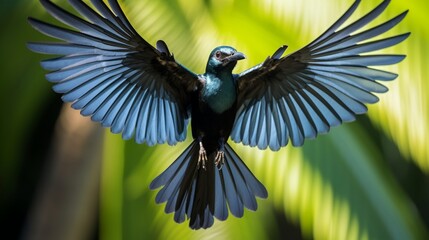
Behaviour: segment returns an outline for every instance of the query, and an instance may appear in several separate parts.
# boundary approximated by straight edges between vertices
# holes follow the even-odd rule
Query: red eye
[[[221,52],[219,51],[218,50],[215,54],[216,58],[218,58],[218,60],[221,56]]]

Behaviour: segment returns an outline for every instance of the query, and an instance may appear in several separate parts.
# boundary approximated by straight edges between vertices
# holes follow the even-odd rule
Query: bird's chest
[[[201,95],[201,100],[216,113],[222,113],[232,107],[236,99],[236,91],[234,82],[232,77],[226,78],[222,80],[216,77],[206,77],[206,82],[202,90]]]

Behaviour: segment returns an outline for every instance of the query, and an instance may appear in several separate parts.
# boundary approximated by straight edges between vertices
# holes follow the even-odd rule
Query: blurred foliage
[[[27,153],[23,147],[27,142],[35,140],[32,145],[38,145],[37,139],[30,139],[31,133],[36,132],[36,122],[43,115],[44,104],[48,105],[47,101],[50,95],[50,84],[45,81],[40,81],[40,78],[43,74],[40,68],[39,64],[33,64],[40,61],[43,57],[30,53],[26,47],[26,42],[30,39],[43,39],[40,35],[35,34],[26,21],[28,15],[33,14],[44,15],[37,2],[27,3],[20,1],[1,1],[1,13],[0,18],[1,26],[0,45],[1,59],[0,70],[1,74],[0,89],[0,103],[2,118],[1,116],[0,129],[2,140],[0,155],[0,188],[2,192],[0,196],[0,202],[3,206],[7,200],[6,197],[16,193],[15,191],[18,187],[20,171],[25,163],[23,161]],[[47,119],[46,122],[52,122],[52,120]]]
[[[389,19],[407,9],[411,11],[404,21],[385,36],[411,31],[412,35],[404,43],[384,51],[390,53],[403,53],[408,55],[402,63],[385,69],[400,73],[397,80],[386,83],[390,91],[380,96],[380,102],[369,107],[369,114],[361,117],[354,123],[335,128],[328,134],[306,142],[303,148],[286,147],[278,152],[263,151],[239,145],[234,146],[254,173],[266,186],[269,192],[269,200],[258,200],[259,208],[256,212],[246,211],[242,220],[231,216],[224,222],[217,221],[208,231],[191,231],[186,224],[175,224],[172,215],[163,213],[164,205],[155,205],[154,200],[156,192],[148,189],[149,182],[167,167],[184,149],[189,141],[173,147],[164,145],[151,148],[121,139],[119,135],[106,134],[101,178],[99,233],[101,239],[259,239],[289,238],[279,215],[301,227],[303,237],[321,239],[423,239],[428,236],[429,210],[426,206],[429,199],[429,144],[425,137],[429,135],[429,108],[428,83],[423,78],[429,74],[425,57],[429,52],[429,28],[424,24],[429,4],[427,0],[400,1],[393,0],[389,7],[371,26]],[[288,53],[299,49],[319,35],[349,7],[353,1],[277,0],[264,1],[252,0],[191,0],[140,1],[124,0],[121,4],[134,27],[152,45],[159,39],[165,40],[177,60],[196,73],[203,73],[209,51],[219,45],[229,45],[246,54],[247,60],[240,63],[235,70],[239,72],[259,63],[283,44],[289,45]],[[31,165],[32,156],[25,152],[27,146],[35,145],[45,129],[39,129],[43,121],[54,122],[56,112],[46,115],[46,105],[52,105],[53,97],[49,83],[43,79],[43,72],[38,63],[44,57],[30,52],[25,48],[25,42],[48,39],[32,29],[26,22],[27,15],[48,18],[37,1],[2,1],[0,7],[2,30],[0,37],[1,61],[0,101],[2,113],[0,128],[2,139],[0,155],[0,213],[3,217],[9,206],[26,208],[12,203],[20,194],[21,184],[30,184],[21,180],[23,169]],[[364,1],[354,15],[354,20],[376,6],[380,1]],[[31,196],[23,195],[29,199],[21,202],[31,202]]]

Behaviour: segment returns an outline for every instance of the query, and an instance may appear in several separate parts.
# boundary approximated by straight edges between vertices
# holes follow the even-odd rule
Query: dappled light
[[[101,134],[99,124],[95,127],[67,105],[61,106],[60,95],[52,93],[51,84],[46,81],[38,61],[47,58],[31,52],[24,47],[27,41],[49,41],[31,28],[25,19],[30,16],[52,22],[37,0],[28,4],[18,1],[5,5],[9,11],[2,10],[2,33],[0,37],[2,56],[0,94],[2,110],[2,123],[0,127],[3,138],[0,155],[0,207],[3,227],[7,225],[9,215],[14,226],[5,234],[31,240],[31,234],[61,220],[45,219],[46,226],[37,222],[46,209],[57,209],[54,201],[49,207],[40,203],[41,199],[52,200],[49,194],[75,194],[89,200],[69,205],[70,209],[58,209],[66,211],[79,211],[90,208],[92,216],[80,215],[88,225],[86,229],[72,225],[57,229],[60,235],[69,231],[89,239],[298,239],[424,239],[428,237],[429,221],[429,209],[426,205],[429,200],[429,108],[427,55],[428,51],[429,29],[424,23],[429,5],[427,0],[404,1],[392,0],[386,11],[365,29],[386,21],[409,9],[408,17],[382,37],[389,37],[411,31],[410,38],[380,53],[408,55],[403,62],[381,69],[399,74],[395,81],[381,82],[390,89],[386,93],[378,94],[379,102],[368,107],[368,114],[357,117],[356,121],[333,128],[328,133],[306,141],[302,147],[294,147],[290,144],[278,151],[260,150],[228,141],[253,173],[268,189],[268,199],[257,198],[258,211],[245,210],[242,219],[230,216],[224,221],[215,220],[214,225],[206,230],[190,230],[188,220],[178,225],[173,219],[173,214],[164,213],[165,204],[155,204],[156,192],[149,189],[150,182],[170,165],[191,142],[192,134],[188,128],[187,139],[173,146],[166,144],[149,146],[122,139],[120,134],[113,134],[107,129]],[[138,33],[154,46],[158,39],[165,40],[176,61],[196,73],[203,73],[211,50],[218,45],[230,45],[246,55],[246,59],[239,62],[234,72],[239,73],[262,62],[282,45],[288,45],[286,56],[302,48],[317,37],[341,16],[354,1],[280,0],[223,0],[219,1],[179,0],[153,1],[141,0],[124,0],[119,2],[129,20]],[[355,21],[382,1],[363,1],[350,20]],[[81,168],[67,168],[60,159],[81,156],[80,167],[91,165],[86,173]],[[65,181],[62,191],[49,192],[49,175]],[[67,182],[85,184],[83,178],[90,182],[82,191],[69,191]],[[79,180],[67,179],[51,166],[58,166],[70,176],[84,176]],[[53,1],[69,10],[67,1]]]

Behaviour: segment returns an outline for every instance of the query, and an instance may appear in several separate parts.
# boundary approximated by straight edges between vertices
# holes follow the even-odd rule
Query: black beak
[[[240,52],[236,52],[234,53],[228,57],[228,60],[231,61],[236,61],[241,60],[246,58],[244,54]]]
[[[239,60],[245,59],[246,58],[244,54],[240,52],[236,52],[232,54],[231,55],[224,58],[223,61],[223,66],[224,66],[231,62],[235,62]]]

